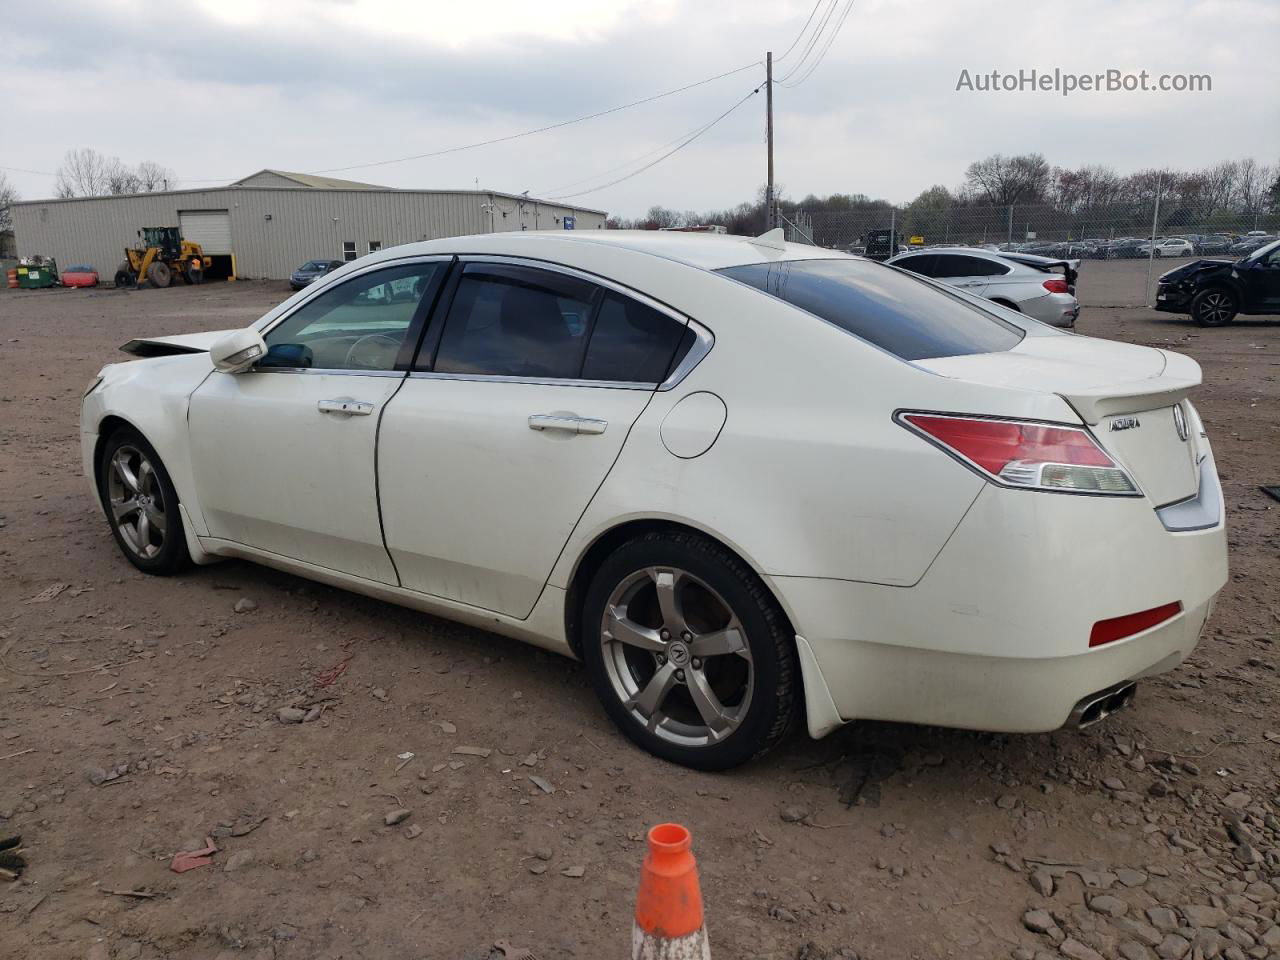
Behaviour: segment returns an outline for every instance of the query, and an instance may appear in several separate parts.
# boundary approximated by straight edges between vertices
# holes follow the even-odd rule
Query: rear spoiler
[[[1202,382],[1201,371],[1197,363],[1183,355],[1160,349],[1165,358],[1165,367],[1159,376],[1123,384],[1105,386],[1057,393],[1070,404],[1087,424],[1096,425],[1109,416],[1139,412],[1181,402]]]
[[[1022,256],[1016,253],[1000,253],[1001,257],[1021,264],[1048,271],[1056,267],[1062,267],[1065,279],[1070,287],[1074,288],[1078,275],[1078,270],[1081,263],[1080,259],[1055,259],[1032,255]]]

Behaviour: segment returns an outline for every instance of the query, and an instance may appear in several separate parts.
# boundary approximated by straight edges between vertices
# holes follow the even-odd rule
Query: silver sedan
[[[1058,327],[1073,327],[1079,314],[1079,303],[1075,295],[1076,270],[1080,261],[1059,260],[1027,254],[989,251],[981,248],[935,248],[902,254],[890,259],[887,263],[959,288],[1025,314],[1041,322]]]

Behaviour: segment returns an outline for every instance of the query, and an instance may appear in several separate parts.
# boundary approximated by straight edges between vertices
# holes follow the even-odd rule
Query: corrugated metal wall
[[[136,241],[136,231],[143,226],[178,225],[180,210],[228,211],[237,273],[241,278],[284,278],[310,258],[343,259],[343,242],[355,242],[358,255],[368,253],[370,240],[386,247],[419,240],[500,231],[562,228],[564,215],[575,216],[577,230],[603,228],[604,213],[497,194],[453,192],[250,188],[234,187],[199,191],[180,191],[132,196],[23,202],[12,207],[19,255],[51,255],[61,264],[92,263],[108,283],[122,260],[124,248]]]

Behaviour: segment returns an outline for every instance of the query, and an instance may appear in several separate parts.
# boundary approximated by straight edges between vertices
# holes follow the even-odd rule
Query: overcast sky
[[[0,166],[53,172],[69,147],[89,146],[131,162],[152,158],[176,171],[183,187],[235,179],[265,167],[311,172],[416,154],[501,136],[620,105],[784,52],[813,8],[812,0],[194,0],[150,7],[126,0],[46,2],[35,15],[8,14],[0,31],[4,116],[0,126]],[[819,68],[795,88],[776,88],[776,177],[791,197],[840,191],[906,201],[933,183],[956,186],[968,162],[989,154],[1040,151],[1054,164],[1104,163],[1123,171],[1158,165],[1192,167],[1250,155],[1269,165],[1280,160],[1280,2],[1270,0],[1058,0],[858,0]],[[763,65],[675,96],[536,136],[439,157],[338,172],[331,175],[400,187],[480,187],[547,197],[593,187],[635,169],[732,106],[763,80]],[[752,197],[765,180],[763,91],[689,146],[642,174],[572,201],[630,216],[656,203],[680,209],[727,206]],[[1211,74],[1212,93],[957,93],[959,73],[1056,68],[1081,74],[1107,70]],[[5,170],[25,199],[52,195],[52,177]],[[778,66],[783,75],[799,61],[804,42]]]

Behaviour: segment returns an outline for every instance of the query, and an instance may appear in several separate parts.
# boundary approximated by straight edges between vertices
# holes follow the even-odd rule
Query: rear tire
[[[786,738],[799,709],[798,666],[793,633],[781,608],[755,572],[721,545],[694,533],[662,532],[643,535],[621,546],[601,564],[587,592],[583,607],[582,648],[593,686],[605,710],[630,740],[663,759],[701,770],[725,770],[762,754]]]
[[[165,288],[170,285],[172,278],[172,272],[166,263],[156,261],[152,263],[147,270],[147,279],[154,287],[161,288]]]
[[[1191,315],[1201,326],[1208,327],[1224,326],[1232,322],[1238,311],[1238,305],[1235,295],[1228,290],[1220,288],[1211,288],[1195,294],[1190,306]]]
[[[191,562],[180,512],[178,495],[164,466],[154,449],[141,434],[131,428],[122,427],[111,434],[103,447],[98,466],[98,490],[116,543],[128,561],[143,572],[156,575],[173,575],[187,568]]]

